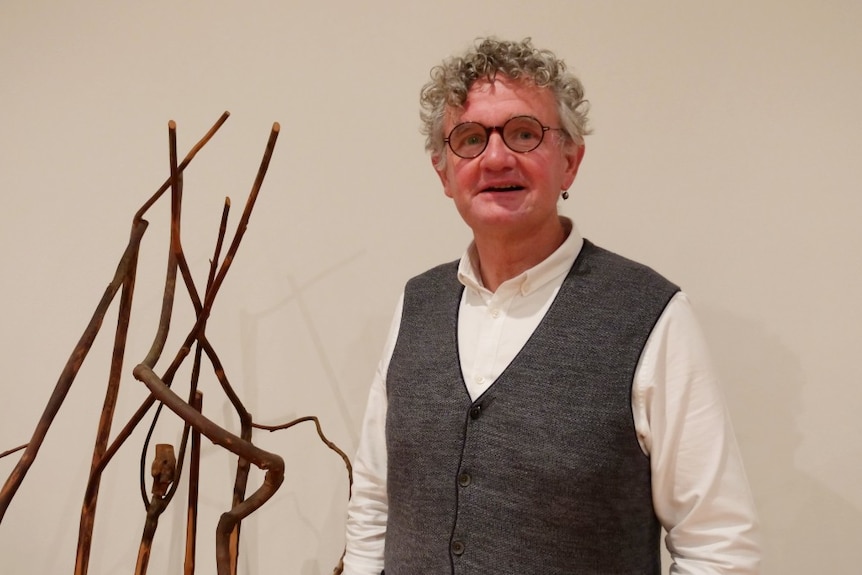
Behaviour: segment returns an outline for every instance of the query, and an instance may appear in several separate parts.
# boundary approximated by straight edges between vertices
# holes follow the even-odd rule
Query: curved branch
[[[353,473],[352,466],[348,456],[334,443],[327,439],[323,432],[319,419],[315,416],[304,416],[287,423],[275,426],[259,424],[253,424],[254,428],[265,430],[272,432],[290,428],[300,423],[308,421],[314,421],[318,435],[327,447],[334,451],[341,457],[345,464],[347,470],[349,486],[348,487],[348,499],[352,498]],[[343,561],[346,554],[346,546],[339,560],[331,575],[341,575],[343,572]]]
[[[339,448],[336,444],[328,439],[324,434],[319,419],[315,416],[304,416],[287,423],[275,426],[253,423],[255,428],[272,432],[287,429],[301,423],[309,421],[313,421],[315,425],[318,435],[323,443],[330,449],[338,454],[342,459],[347,469],[349,485],[349,498],[352,494],[353,476],[352,465],[349,458],[344,451]]]
[[[259,508],[274,495],[284,479],[284,461],[280,456],[263,450],[251,443],[225,430],[198,412],[164,384],[148,366],[140,364],[132,370],[134,377],[145,384],[153,395],[181,418],[214,443],[247,460],[266,472],[263,484],[249,498],[222,514],[217,527],[216,546],[217,570],[218,575],[230,575],[229,539],[234,527],[243,519]]]

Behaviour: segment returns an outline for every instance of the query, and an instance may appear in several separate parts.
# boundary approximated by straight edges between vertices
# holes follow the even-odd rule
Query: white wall
[[[2,253],[0,452],[27,441],[126,244],[132,215],[168,175],[167,122],[176,120],[182,155],[226,109],[233,116],[185,174],[184,245],[199,284],[203,283],[224,195],[232,198],[236,223],[273,122],[281,122],[279,144],[246,238],[215,307],[208,332],[241,396],[257,421],[276,424],[301,415],[318,414],[329,437],[353,453],[367,389],[398,293],[408,276],[460,255],[469,235],[439,188],[418,134],[417,93],[431,66],[480,35],[526,36],[564,56],[586,85],[595,129],[572,198],[561,207],[593,241],[654,266],[686,289],[698,308],[720,369],[764,525],[767,574],[852,573],[862,560],[862,447],[860,342],[862,338],[860,146],[862,75],[861,4],[854,0],[729,2],[478,1],[398,2],[63,2],[8,0],[0,7],[0,246]],[[80,506],[106,378],[116,305],[0,529],[0,573],[68,573],[72,569]],[[243,524],[242,573],[328,574],[340,555],[347,485],[342,466],[307,427],[272,435],[256,432],[255,441],[288,460],[285,484],[275,499]],[[95,535],[93,573],[132,573],[144,516],[136,481],[142,429],[121,452],[104,478]],[[139,275],[126,371],[146,355],[160,302],[167,236],[167,202],[151,211]],[[213,572],[213,525],[229,502],[231,457],[207,443],[205,450],[198,573]],[[182,501],[163,518],[150,572],[178,573],[181,568]],[[207,415],[237,429],[223,394],[210,374],[202,381]],[[143,385],[126,375],[115,430],[145,397]],[[189,303],[180,300],[165,358],[173,356],[191,318]],[[179,427],[165,416],[156,440],[175,443]],[[0,479],[5,479],[18,459],[0,459]]]

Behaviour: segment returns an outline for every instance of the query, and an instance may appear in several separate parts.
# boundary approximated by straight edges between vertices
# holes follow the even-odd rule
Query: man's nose
[[[483,154],[483,164],[489,167],[505,166],[513,160],[513,152],[504,142],[500,128],[494,128],[490,134],[486,148]]]

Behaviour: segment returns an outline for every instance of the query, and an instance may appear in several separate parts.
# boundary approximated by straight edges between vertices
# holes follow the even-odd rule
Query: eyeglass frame
[[[546,126],[536,117],[529,115],[523,114],[521,115],[513,116],[506,120],[502,125],[496,126],[486,126],[478,122],[472,121],[462,122],[453,127],[443,141],[456,156],[463,159],[474,159],[482,155],[487,148],[492,133],[498,133],[505,146],[510,150],[516,153],[528,153],[534,151],[543,143],[546,132],[553,130],[565,132],[564,128]],[[541,128],[541,136],[536,145],[528,150],[516,150],[508,143],[504,135],[505,126],[515,119],[526,118],[535,121]],[[451,136],[458,128],[468,124],[474,124],[482,128],[485,132],[485,141],[481,150],[473,156],[465,156],[458,153],[454,148],[451,142]]]

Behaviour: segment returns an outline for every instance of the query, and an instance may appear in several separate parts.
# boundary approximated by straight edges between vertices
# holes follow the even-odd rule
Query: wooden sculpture
[[[231,509],[223,513],[216,528],[216,562],[218,575],[236,575],[240,522],[268,501],[282,484],[285,464],[279,455],[262,450],[251,441],[253,428],[274,431],[288,428],[303,422],[314,422],[319,438],[344,460],[351,489],[352,477],[351,463],[343,451],[325,437],[317,418],[309,415],[278,426],[257,425],[233,389],[213,346],[206,337],[206,325],[215,299],[238,250],[269,165],[280,129],[278,122],[273,125],[257,175],[233,237],[222,258],[231,200],[225,200],[216,244],[203,294],[198,291],[186,261],[181,242],[182,172],[230,116],[226,111],[179,164],[177,160],[175,122],[169,122],[170,176],[133,217],[130,238],[115,273],[84,332],[68,360],[29,442],[0,454],[2,458],[23,450],[23,454],[0,491],[0,522],[34,460],[47,433],[95,339],[110,304],[119,293],[119,311],[107,387],[81,512],[75,569],[75,575],[87,574],[101,477],[107,465],[151,409],[156,406],[154,426],[163,405],[185,422],[177,453],[172,445],[157,444],[150,471],[153,483],[148,495],[142,474],[141,494],[146,512],[135,575],[146,573],[152,543],[161,513],[172,503],[187,458],[189,470],[189,490],[184,575],[194,574],[201,434],[238,457]],[[142,217],[169,189],[171,193],[170,247],[160,320],[148,355],[131,371],[150,391],[148,396],[112,441],[110,435],[123,367],[139,250],[148,222]],[[240,426],[238,434],[225,430],[202,414],[203,393],[197,387],[204,356],[208,360],[223,391],[238,415]],[[154,371],[165,345],[173,311],[178,272],[194,308],[196,319],[167,369],[160,374]],[[184,400],[170,388],[178,370],[188,356],[192,355],[190,394]],[[246,497],[251,464],[266,472],[262,485]],[[333,573],[342,573],[340,560]]]

